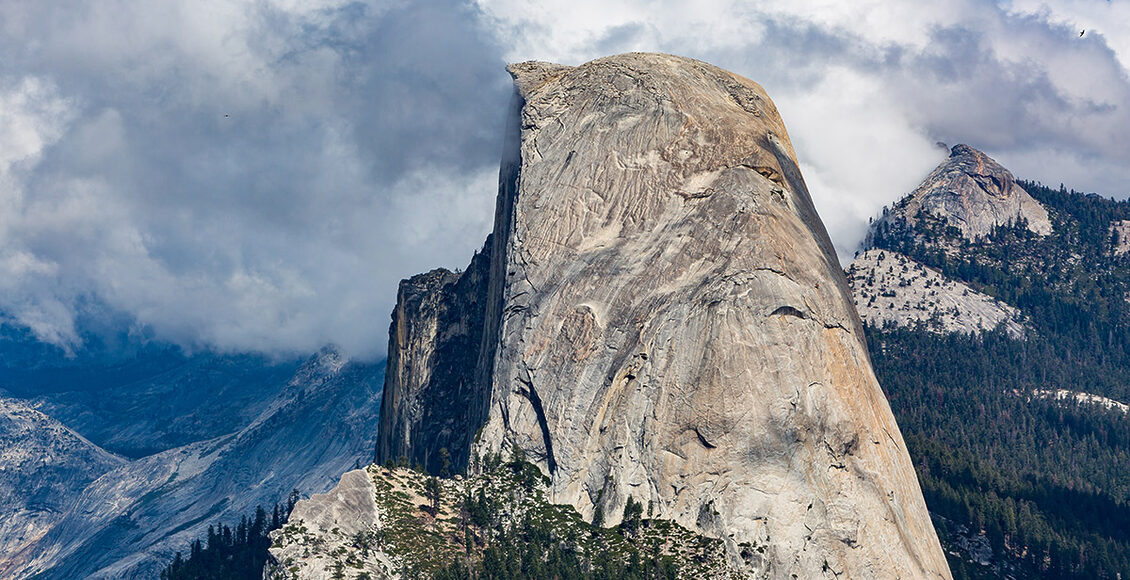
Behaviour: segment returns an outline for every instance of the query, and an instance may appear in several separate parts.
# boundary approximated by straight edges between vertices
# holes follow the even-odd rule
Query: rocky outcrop
[[[401,579],[432,578],[457,560],[472,570],[461,574],[449,569],[440,577],[484,577],[480,570],[499,575],[498,562],[504,561],[503,577],[561,578],[561,571],[591,563],[603,569],[585,577],[618,577],[635,561],[637,570],[642,558],[666,561],[664,578],[687,580],[707,578],[734,580],[743,577],[732,569],[721,539],[707,538],[676,525],[643,518],[630,530],[599,529],[583,521],[571,506],[550,504],[547,499],[547,480],[529,463],[510,463],[490,472],[467,477],[438,478],[405,468],[389,468],[373,465],[346,473],[337,487],[325,494],[317,494],[298,503],[285,526],[271,533],[270,557],[263,573],[264,580]],[[521,573],[514,571],[510,555],[538,544],[537,536],[553,533],[552,565],[532,570],[524,556]],[[513,545],[517,538],[530,538],[531,545]],[[765,548],[759,545],[743,546],[751,554]]]
[[[950,577],[899,430],[870,366],[850,291],[808,194],[783,123],[761,86],[700,61],[659,54],[627,54],[571,67],[534,62],[510,66],[519,94],[503,164],[473,389],[432,379],[409,389],[387,382],[385,399],[422,401],[421,391],[482,393],[484,399],[463,400],[471,420],[483,405],[481,431],[470,420],[465,437],[474,438],[469,459],[518,447],[551,478],[550,498],[590,516],[599,506],[613,524],[629,496],[654,507],[656,516],[727,541],[734,558],[763,577],[944,578]],[[428,457],[424,442],[407,434],[427,427],[394,427],[390,449],[402,446],[410,457]],[[393,369],[394,364],[437,364],[423,351],[390,360],[389,376],[437,376],[434,369]],[[769,546],[742,561],[735,547],[743,542]]]
[[[287,529],[272,532],[271,560],[263,577],[270,579],[302,578],[308,580],[330,580],[342,577],[343,562],[350,561],[350,572],[357,575],[364,573],[375,579],[387,578],[393,575],[395,564],[382,551],[370,549],[366,544],[383,528],[382,523],[389,516],[380,514],[376,500],[377,492],[369,473],[363,470],[352,470],[343,475],[340,482],[326,494],[317,494],[297,504],[289,517],[291,524]],[[347,552],[358,552],[346,558],[339,557]]]
[[[988,236],[995,227],[1025,222],[1029,230],[1040,235],[1051,234],[1052,226],[1046,209],[1015,182],[1013,175],[986,154],[967,145],[958,144],[952,148],[950,157],[932,171],[916,190],[897,204],[884,220],[900,219],[912,226],[917,220],[920,212],[946,219],[950,225],[958,228],[966,238],[972,240]]]
[[[1116,220],[1111,225],[1111,235],[1114,256],[1122,256],[1130,253],[1130,220]]]
[[[978,334],[999,328],[1014,338],[1021,338],[1025,331],[1020,312],[1015,308],[979,292],[960,282],[949,279],[939,272],[896,252],[874,249],[861,253],[846,269],[848,280],[852,287],[856,308],[864,321],[879,328],[889,324],[905,327],[915,327],[938,333]]]
[[[1130,414],[1130,405],[1107,397],[1084,392],[1074,391],[1066,389],[1035,389],[1026,394],[1027,398],[1047,399],[1068,402],[1080,405],[1092,405],[1111,410],[1116,410],[1126,414]],[[1018,391],[1013,391],[1017,396],[1022,394]]]
[[[0,397],[0,562],[7,560],[26,546],[36,541],[60,520],[85,486],[105,473],[125,463],[124,458],[108,453],[57,421],[17,400]]]

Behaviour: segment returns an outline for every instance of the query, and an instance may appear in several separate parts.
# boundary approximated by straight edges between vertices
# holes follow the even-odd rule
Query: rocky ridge
[[[948,279],[939,272],[894,251],[871,249],[860,254],[846,269],[847,277],[852,287],[856,309],[866,323],[879,327],[889,324],[907,327],[919,327],[933,332],[975,334],[999,328],[1014,338],[1022,338],[1025,330],[1019,310],[994,298],[979,292],[960,282]]]
[[[920,212],[947,220],[949,225],[957,227],[967,239],[972,240],[988,236],[995,227],[1025,222],[1029,231],[1045,236],[1053,230],[1046,209],[1035,200],[1017,183],[1010,172],[984,153],[967,145],[960,144],[953,147],[949,158],[934,169],[914,191],[893,207],[883,221],[902,220],[912,227],[919,218]]]
[[[466,397],[441,436],[454,463],[481,469],[479,458],[511,448],[521,449],[550,479],[549,500],[573,506],[587,519],[600,510],[615,524],[629,496],[655,507],[656,515],[703,534],[724,539],[732,558],[767,578],[819,576],[946,578],[950,577],[898,428],[870,367],[851,293],[804,185],[783,123],[762,87],[751,81],[695,60],[656,54],[628,54],[571,67],[531,62],[510,66],[518,92],[502,166],[495,227],[482,266],[469,268],[487,290],[473,315],[482,317],[478,351],[461,356],[478,362],[454,384],[440,380],[435,356],[449,341],[438,325],[452,280],[438,278],[439,298],[404,321],[398,304],[391,342],[409,351],[389,360],[389,377],[420,377],[386,382],[385,409],[411,409],[454,392]],[[382,424],[378,461],[405,459],[434,465],[437,446],[412,435],[428,428],[418,424],[426,408],[383,415]],[[740,559],[738,544],[765,544],[768,550]],[[416,339],[401,341],[399,329],[424,328]]]

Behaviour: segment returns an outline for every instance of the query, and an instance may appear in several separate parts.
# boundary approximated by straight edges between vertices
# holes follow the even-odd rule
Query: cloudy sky
[[[534,59],[576,64],[604,55],[635,50],[662,51],[700,58],[761,82],[782,112],[819,209],[843,257],[850,256],[872,215],[907,192],[946,155],[935,143],[968,143],[986,151],[1022,177],[1125,198],[1130,188],[1130,2],[1089,0],[807,1],[549,1],[146,0],[0,0],[0,309],[7,323],[31,328],[41,339],[75,348],[84,329],[107,318],[125,322],[138,334],[192,347],[301,354],[332,341],[357,354],[382,355],[398,279],[436,267],[463,267],[490,229],[503,121],[511,90],[504,62]]]

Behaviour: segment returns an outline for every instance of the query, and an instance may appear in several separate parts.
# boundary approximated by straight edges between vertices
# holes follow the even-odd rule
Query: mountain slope
[[[672,523],[646,517],[640,503],[618,528],[607,529],[586,523],[571,506],[551,504],[547,499],[548,481],[532,463],[508,462],[490,473],[462,478],[442,479],[402,468],[386,468],[374,465],[346,473],[334,490],[298,503],[287,525],[271,534],[273,542],[264,578],[274,580],[354,578],[437,578],[453,580],[471,578],[605,578],[621,580],[640,580],[644,578],[740,580],[742,576],[731,569],[721,540],[704,537]],[[766,545],[743,545],[746,557],[755,558]]]
[[[40,394],[33,398],[39,408],[69,425],[103,447],[131,458],[141,457],[190,443],[233,432],[246,425],[263,411],[264,407],[295,372],[298,362],[273,360],[255,355],[222,355],[199,353],[188,357],[178,356],[171,361],[171,368],[96,390],[85,388],[81,381],[67,389]],[[90,377],[98,369],[85,369],[84,377]]]
[[[126,460],[103,450],[57,421],[17,400],[0,397],[0,562],[27,545],[36,541],[61,518],[85,486],[105,473],[124,464]]]
[[[269,506],[283,499],[294,488],[306,493],[326,491],[341,473],[372,453],[375,416],[379,413],[381,365],[352,363],[333,351],[327,351],[307,362],[251,424],[233,434],[192,444],[130,462],[104,474],[88,486],[62,520],[43,537],[0,566],[0,576],[18,578],[154,578],[176,551],[186,551],[190,542],[201,536],[208,525],[220,521],[231,524],[260,505]]]
[[[961,283],[947,278],[939,272],[892,251],[872,249],[859,254],[845,271],[852,287],[856,309],[865,323],[878,327],[887,325],[920,327],[939,333],[978,333],[999,328],[1014,338],[1021,338],[1025,330],[1018,310]]]
[[[79,350],[69,353],[52,345],[40,343],[26,331],[0,324],[0,388],[67,425],[102,448],[134,459],[186,444],[236,432],[257,416],[292,376],[301,361],[249,354],[187,353],[174,346],[156,343],[103,344],[94,336]]]

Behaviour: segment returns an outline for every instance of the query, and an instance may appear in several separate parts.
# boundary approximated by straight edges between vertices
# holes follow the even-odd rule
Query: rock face
[[[1010,172],[984,153],[966,145],[958,145],[953,147],[949,158],[932,171],[917,189],[895,207],[891,213],[913,225],[920,211],[938,217],[945,217],[951,225],[960,229],[965,237],[971,240],[989,235],[994,227],[1026,221],[1028,229],[1039,235],[1051,234],[1052,228],[1046,209],[1017,184]]]
[[[329,580],[342,577],[335,574],[335,565],[342,560],[336,554],[349,550],[357,550],[356,541],[381,528],[382,520],[376,501],[377,491],[368,472],[363,470],[353,470],[344,474],[337,486],[325,494],[317,494],[297,504],[290,517],[296,528],[314,532],[323,541],[306,543],[302,538],[286,537],[280,530],[271,534],[276,543],[271,550],[271,556],[277,563],[264,574],[265,578],[302,578],[308,580]],[[365,551],[365,557],[356,557],[355,561],[362,562],[362,566],[351,566],[351,572],[367,572],[371,578],[389,578],[393,563],[379,551]]]
[[[1000,327],[1013,338],[1020,338],[1025,333],[1021,314],[1017,309],[989,296],[976,291],[964,284],[947,278],[939,272],[896,252],[872,249],[859,255],[847,268],[847,277],[852,287],[857,311],[865,322],[880,327],[890,323],[899,326],[917,326],[933,332],[975,334]]]
[[[1085,392],[1073,391],[1065,389],[1035,389],[1029,395],[1029,397],[1042,398],[1051,398],[1060,401],[1068,401],[1083,405],[1093,405],[1102,407],[1109,410],[1114,409],[1126,414],[1130,414],[1130,405],[1110,398]]]
[[[1117,220],[1112,223],[1111,228],[1111,235],[1113,247],[1113,254],[1116,256],[1122,256],[1130,253],[1130,220]]]
[[[474,410],[465,401],[484,399],[480,383],[476,383],[476,371],[485,315],[490,245],[489,239],[486,248],[474,257],[469,268],[461,275],[445,270],[436,270],[401,282],[390,332],[388,370],[385,381],[387,395],[382,400],[380,431],[376,456],[378,462],[410,458],[436,474],[443,470],[445,458],[452,463],[451,470],[463,470],[470,455],[468,431],[473,433],[482,422],[480,405]],[[444,389],[428,389],[431,384],[444,385]]]
[[[572,67],[530,62],[511,66],[519,94],[502,167],[474,388],[430,380],[406,394],[390,378],[384,397],[423,400],[422,391],[481,393],[482,399],[464,400],[466,431],[471,458],[517,446],[551,478],[550,498],[591,516],[598,500],[613,524],[629,496],[654,507],[656,515],[729,542],[768,544],[768,549],[741,562],[763,577],[950,578],[897,424],[873,374],[848,286],[800,174],[787,132],[771,100],[757,83],[698,61],[659,54],[627,54]],[[405,434],[425,427],[399,427],[382,447],[405,449],[410,458],[427,459],[426,444]],[[426,376],[428,369],[392,367],[434,360],[422,352],[389,360],[389,376]],[[438,352],[446,340],[438,335],[426,349]]]

